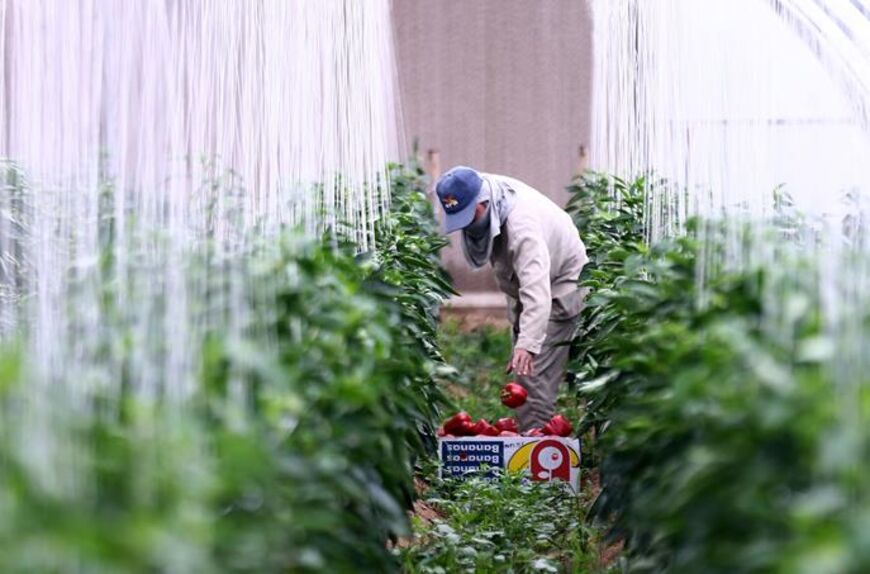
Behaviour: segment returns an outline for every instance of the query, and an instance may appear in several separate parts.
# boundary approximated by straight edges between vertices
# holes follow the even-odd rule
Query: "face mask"
[[[489,203],[487,203],[486,211],[483,216],[474,221],[465,228],[464,232],[473,237],[477,238],[481,238],[486,236],[489,230],[491,220],[490,207]]]

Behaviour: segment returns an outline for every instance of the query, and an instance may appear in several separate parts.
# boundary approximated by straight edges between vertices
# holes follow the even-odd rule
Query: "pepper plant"
[[[867,473],[868,434],[861,421],[867,405],[867,380],[851,381],[848,403],[842,400],[843,387],[832,380],[836,346],[824,327],[817,284],[818,264],[781,244],[795,236],[800,219],[780,213],[775,221],[787,223],[780,237],[775,226],[770,234],[776,253],[775,267],[750,264],[738,271],[707,266],[701,283],[699,258],[725,249],[726,226],[718,222],[694,222],[683,236],[648,247],[640,243],[608,249],[608,239],[637,235],[637,225],[623,220],[621,229],[613,228],[614,215],[590,213],[598,198],[610,202],[613,186],[583,184],[576,192],[593,195],[572,203],[586,229],[580,229],[603,249],[583,281],[594,288],[575,346],[578,356],[572,367],[580,380],[579,392],[587,401],[586,424],[599,429],[601,492],[590,512],[591,518],[609,529],[611,539],[624,541],[623,568],[635,572],[863,572],[870,566],[870,553],[858,533],[870,507]]]
[[[165,381],[153,397],[134,393],[125,380],[103,392],[86,380],[78,388],[98,389],[67,404],[57,391],[45,402],[34,400],[32,373],[0,355],[0,572],[391,572],[400,567],[387,542],[409,532],[408,510],[414,497],[413,470],[438,419],[439,392],[434,376],[442,366],[434,335],[436,306],[451,291],[437,255],[444,240],[437,235],[418,172],[396,170],[393,209],[380,226],[376,253],[362,254],[339,238],[304,239],[291,231],[266,241],[254,240],[218,259],[213,249],[191,254],[189,280],[207,284],[207,298],[197,303],[220,311],[208,314],[199,378],[181,393],[179,381]],[[55,449],[39,437],[23,436],[16,423],[35,412],[45,419],[45,433],[62,438]],[[222,306],[229,288],[244,291],[246,312],[236,315]],[[107,341],[126,341],[122,317],[104,324]],[[114,267],[108,258],[99,278],[109,289]],[[110,249],[113,236],[110,220],[101,237]],[[229,282],[224,270],[231,267],[243,281]],[[53,463],[49,474],[38,464]],[[107,349],[106,353],[125,350],[119,345]],[[108,314],[117,310],[108,305],[100,310]]]

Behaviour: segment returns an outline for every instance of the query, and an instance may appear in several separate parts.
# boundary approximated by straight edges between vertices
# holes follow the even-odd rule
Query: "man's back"
[[[588,259],[577,229],[569,215],[546,196],[521,181],[508,177],[491,174],[482,174],[484,178],[493,178],[505,183],[516,192],[516,204],[493,248],[492,262],[497,281],[504,292],[514,298],[518,297],[519,286],[514,270],[513,259],[521,245],[538,246],[537,242],[525,242],[529,234],[539,234],[548,252],[550,282],[552,290],[551,295],[554,299],[577,288],[577,280]]]

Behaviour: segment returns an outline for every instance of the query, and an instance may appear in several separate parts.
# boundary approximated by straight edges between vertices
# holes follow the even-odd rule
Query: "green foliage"
[[[780,349],[761,331],[758,277],[718,275],[715,284],[707,286],[725,306],[697,309],[693,298],[691,265],[682,271],[667,265],[674,258],[663,255],[665,268],[648,265],[648,283],[628,283],[610,298],[611,311],[624,317],[627,322],[610,331],[603,350],[613,353],[609,368],[599,378],[581,385],[581,391],[589,395],[597,417],[607,416],[598,447],[605,453],[601,466],[602,492],[592,512],[602,520],[614,520],[614,534],[625,536],[635,571],[759,571],[771,566],[770,560],[780,555],[775,547],[788,537],[783,522],[784,504],[803,487],[817,454],[813,431],[830,421],[830,388],[825,386],[817,364],[794,364],[787,349]],[[818,318],[810,316],[793,326],[796,341],[818,337]],[[681,249],[691,249],[691,242],[684,241]]]
[[[451,397],[454,411],[465,410],[476,418],[497,419],[503,417],[516,416],[513,411],[501,404],[500,392],[507,379],[504,373],[505,365],[510,356],[512,346],[510,329],[484,325],[466,332],[456,320],[447,320],[442,323],[439,333],[439,344],[448,363],[455,369],[455,373],[451,378]]]
[[[264,255],[254,280],[260,294],[252,308],[266,310],[256,323],[276,338],[268,343],[256,336],[220,344],[217,356],[207,357],[203,403],[209,418],[215,422],[218,472],[221,476],[220,506],[226,509],[218,524],[219,561],[235,571],[259,572],[325,568],[350,572],[354,567],[385,572],[393,564],[384,544],[387,539],[407,532],[406,513],[412,498],[412,453],[422,451],[418,423],[429,423],[427,403],[420,398],[420,382],[428,380],[427,364],[416,348],[405,344],[402,314],[385,293],[366,287],[367,271],[349,254],[291,238]],[[238,391],[233,392],[233,380],[242,382],[247,401],[241,414],[247,423],[235,429],[232,420],[239,416]]]
[[[130,404],[127,421],[99,415],[70,418],[69,413],[55,412],[56,420],[43,420],[46,429],[59,428],[68,433],[61,453],[56,454],[55,476],[47,477],[34,466],[33,456],[26,450],[44,448],[38,436],[21,437],[4,427],[0,444],[4,455],[0,485],[2,516],[0,523],[0,571],[14,573],[44,572],[135,573],[218,570],[210,555],[211,527],[217,511],[210,502],[216,477],[210,474],[197,422],[168,416],[165,410]],[[21,422],[6,402],[4,416],[7,422]]]
[[[577,177],[567,188],[570,197],[565,209],[570,214],[581,233],[590,260],[583,270],[587,278],[602,275],[593,271],[612,272],[617,268],[621,253],[626,250],[636,250],[642,247],[644,239],[644,213],[645,179],[641,178],[631,182],[601,174],[587,172]]]
[[[220,367],[209,371],[206,388],[229,390],[233,377],[240,375],[250,390],[249,418],[255,423],[227,435],[226,473],[232,480],[224,481],[223,506],[234,510],[224,515],[218,544],[220,561],[238,571],[328,570],[333,571],[389,571],[397,567],[384,542],[409,533],[407,514],[413,495],[412,471],[415,459],[431,451],[444,397],[434,379],[443,362],[435,338],[438,305],[453,291],[438,256],[446,240],[438,233],[420,169],[395,166],[392,173],[392,201],[390,215],[378,225],[377,250],[353,258],[349,252],[288,240],[277,252],[269,249],[255,282],[262,296],[252,307],[266,311],[256,324],[278,338],[265,347],[256,336],[240,343],[221,345],[221,354],[206,363]],[[253,488],[261,503],[252,511],[244,504]],[[230,428],[232,413],[217,428]],[[223,407],[208,411],[219,420]],[[256,454],[241,457],[238,451]]]
[[[459,482],[447,480],[436,484],[426,501],[444,515],[427,523],[417,524],[414,544],[400,551],[405,572],[426,574],[464,572],[482,573],[511,572],[591,572],[593,564],[589,533],[581,522],[580,501],[562,482],[542,483],[525,480],[519,475],[506,474],[496,481],[476,478]]]
[[[722,226],[706,223],[701,244],[691,226],[687,236],[647,248],[637,244],[624,251],[614,250],[584,280],[596,288],[584,317],[584,329],[574,342],[579,357],[573,366],[589,406],[585,424],[600,429],[602,491],[590,515],[610,527],[611,537],[626,540],[625,569],[635,572],[864,572],[870,564],[868,545],[857,533],[868,515],[867,433],[860,422],[867,413],[866,379],[850,391],[853,404],[847,408],[830,376],[834,345],[823,329],[813,264],[779,255],[778,268],[750,268],[736,273],[708,267],[703,285],[698,281],[699,257],[722,249]],[[637,228],[625,220],[619,227],[585,231],[603,246],[612,238],[636,235]],[[609,194],[604,187],[585,186],[579,193]],[[586,213],[587,225],[597,218]],[[786,238],[796,230],[787,226]]]
[[[428,450],[443,398],[434,380],[443,365],[435,340],[436,308],[452,289],[437,257],[444,240],[438,236],[418,171],[395,171],[393,210],[379,226],[378,252],[361,255],[334,242],[305,240],[292,233],[219,261],[210,250],[192,255],[191,268],[197,280],[208,284],[208,299],[197,304],[224,310],[208,316],[209,334],[202,349],[201,377],[194,389],[170,400],[175,380],[153,396],[138,395],[126,378],[103,392],[80,382],[81,396],[45,398],[28,387],[41,383],[19,368],[18,359],[0,358],[0,572],[389,572],[398,569],[398,559],[388,550],[388,541],[408,533],[415,461]],[[248,313],[229,318],[222,299],[230,288],[243,288],[249,298]],[[247,285],[229,285],[221,270],[230,264],[243,271]],[[106,338],[124,341],[123,321],[106,320]],[[100,281],[110,282],[113,271],[111,258],[102,263]],[[99,240],[111,251],[114,230],[104,226]],[[118,315],[108,295],[99,310],[108,317]],[[124,347],[116,343],[106,350],[106,362]],[[106,209],[111,205],[111,188],[105,189]],[[38,429],[36,436],[26,436],[22,429]]]
[[[610,334],[618,327],[629,328],[620,311],[610,304],[607,297],[627,283],[640,290],[644,289],[646,269],[637,262],[648,253],[643,234],[644,180],[640,179],[630,183],[600,174],[587,173],[577,178],[567,190],[572,194],[565,208],[577,225],[587,249],[589,260],[582,273],[581,283],[589,292],[584,310],[581,315],[572,349],[572,360],[568,368],[581,382],[608,376],[614,354]],[[588,398],[585,408],[584,428],[599,427],[606,419],[607,395]],[[624,273],[629,268],[633,274]]]
[[[449,276],[441,265],[440,250],[448,244],[447,239],[440,233],[431,204],[426,195],[425,172],[413,161],[403,166],[391,166],[391,208],[389,214],[377,227],[378,244],[370,259],[374,267],[369,287],[384,294],[399,305],[402,316],[403,346],[414,350],[422,357],[428,357],[432,369],[416,382],[418,407],[423,416],[418,423],[430,446],[434,445],[434,431],[446,400],[440,387],[436,384],[434,375],[447,369],[438,344],[438,315],[441,303],[454,293]],[[379,289],[378,285],[385,285],[388,289]]]

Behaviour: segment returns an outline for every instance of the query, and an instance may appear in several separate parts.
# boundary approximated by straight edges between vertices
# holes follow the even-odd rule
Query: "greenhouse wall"
[[[525,181],[562,204],[565,199],[564,188],[579,165],[581,145],[586,148],[590,131],[592,52],[592,23],[589,2],[506,0],[441,0],[437,2],[394,0],[393,11],[405,133],[410,143],[417,139],[421,155],[435,149],[438,153],[437,168],[446,169],[455,164],[466,164],[484,171],[507,174]],[[445,253],[445,260],[459,291],[466,295],[464,304],[481,308],[500,303],[490,272],[472,273],[465,263],[456,241]]]

